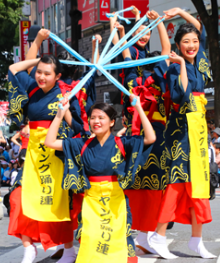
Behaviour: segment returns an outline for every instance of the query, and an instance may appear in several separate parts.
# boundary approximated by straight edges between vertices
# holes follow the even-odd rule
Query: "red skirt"
[[[163,195],[163,190],[150,190],[144,189],[136,190],[128,189],[130,190],[125,190],[124,193],[128,196],[129,200],[129,205],[131,210],[132,218],[132,229],[134,229],[142,231],[155,231],[158,221],[157,222],[160,207]]]
[[[10,195],[10,204],[11,208],[10,213],[10,219],[9,223],[8,234],[19,238],[23,235],[27,236],[31,238],[33,242],[40,242],[42,245],[45,251],[49,248],[55,246],[59,245],[73,241],[73,225],[72,221],[52,222],[43,222],[34,220],[27,217],[22,213],[21,200],[21,187],[17,187]]]
[[[210,204],[208,199],[191,198],[192,188],[190,181],[189,183],[181,183],[169,184],[166,189],[161,205],[158,220],[159,223],[175,222],[183,224],[191,224],[191,217],[190,208],[194,208],[196,216],[197,224],[203,223],[202,224],[211,222],[212,220]]]
[[[73,223],[73,230],[76,230],[78,227],[78,216],[82,209],[82,202],[84,197],[84,193],[80,194],[73,194],[72,198],[73,200],[73,210],[71,210],[71,219]]]

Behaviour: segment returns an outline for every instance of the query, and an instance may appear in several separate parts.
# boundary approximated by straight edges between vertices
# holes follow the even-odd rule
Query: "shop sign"
[[[28,40],[29,29],[31,25],[31,22],[29,21],[20,21],[19,26],[20,24],[20,52],[21,60],[25,60],[25,57],[27,53],[28,49],[28,43],[27,38]]]
[[[143,17],[145,15],[148,10],[149,12],[149,0],[123,0],[123,9],[125,9],[133,5],[135,5],[141,12],[141,17]],[[133,13],[129,11],[130,12],[125,12],[123,16],[126,18],[134,18],[134,14]]]
[[[92,27],[98,24],[96,23],[95,22],[95,11],[96,13],[95,6],[95,0],[81,0],[79,1],[78,2],[78,11],[79,9],[82,13],[82,20],[80,20],[80,22],[82,30],[84,30]]]

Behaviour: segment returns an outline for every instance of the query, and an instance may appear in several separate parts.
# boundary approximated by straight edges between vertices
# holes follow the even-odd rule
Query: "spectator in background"
[[[2,130],[0,130],[0,146],[5,146],[6,144],[6,139],[4,137]]]
[[[214,143],[214,145],[216,156],[216,160],[215,160],[218,166],[218,170],[219,182],[220,184],[220,143]]]
[[[19,146],[12,142],[12,159],[17,159],[19,155],[20,150],[20,146]],[[20,144],[21,142],[20,138],[19,137],[17,140]]]
[[[215,128],[215,123],[212,119],[210,122],[210,130],[213,131],[216,127]]]
[[[4,186],[9,186],[10,184],[10,172],[9,163],[3,160],[1,160],[1,185]]]
[[[215,148],[213,147],[211,135],[208,135],[208,148],[209,160],[209,164],[211,161],[212,155],[213,157],[213,162],[216,162],[216,155]]]
[[[213,145],[215,143],[220,143],[220,128],[218,127],[213,130],[212,131],[212,141]]]
[[[14,183],[18,172],[18,164],[16,160],[12,160],[9,162],[13,164],[12,165],[13,168],[10,175],[11,180],[10,183],[11,187]]]
[[[7,144],[5,148],[5,149],[8,153],[9,154],[9,158],[12,159],[12,149],[10,140],[8,138],[7,143]]]
[[[5,147],[0,146],[0,156],[4,156],[7,163],[8,162],[10,161],[10,160],[8,152],[3,148]]]

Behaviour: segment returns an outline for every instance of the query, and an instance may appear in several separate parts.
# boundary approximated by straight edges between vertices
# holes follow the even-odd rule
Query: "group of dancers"
[[[41,29],[29,50],[25,61],[15,63],[9,67],[9,95],[11,120],[20,125],[27,115],[29,119],[30,135],[24,165],[10,195],[10,213],[9,234],[21,238],[24,248],[24,255],[22,263],[32,263],[37,255],[35,243],[40,241],[45,250],[64,243],[64,252],[58,263],[138,262],[137,255],[148,253],[157,254],[166,259],[173,259],[178,257],[169,251],[166,242],[166,231],[169,221],[192,225],[192,233],[188,247],[204,259],[216,257],[205,249],[202,239],[202,225],[212,221],[209,199],[209,176],[207,126],[205,118],[205,106],[204,87],[211,78],[205,51],[205,42],[204,27],[198,20],[179,8],[174,8],[164,12],[167,20],[178,15],[187,21],[176,32],[175,41],[180,55],[171,51],[171,46],[163,21],[157,25],[161,43],[161,55],[169,55],[168,59],[141,67],[126,68],[123,72],[123,85],[132,95],[123,97],[124,127],[123,136],[119,137],[112,134],[117,115],[113,107],[105,103],[96,103],[95,81],[96,71],[92,74],[81,90],[69,101],[68,95],[82,79],[73,79],[76,68],[66,67],[63,73],[59,60],[51,54],[36,59],[37,53],[43,40],[49,36],[49,30]],[[147,44],[151,36],[150,32],[143,36],[133,45],[121,52],[125,62],[156,56],[147,49]],[[110,17],[110,28],[112,32],[116,26],[119,33],[111,40],[114,46],[125,34],[124,27],[117,20],[117,15]],[[73,233],[76,229],[76,239],[81,243],[77,256],[73,245]],[[101,44],[102,37],[97,34],[92,41],[92,60],[95,52],[96,40]],[[159,19],[159,14],[153,10],[146,13],[149,20]],[[134,241],[131,235],[131,228],[141,231]],[[140,18],[139,10],[132,6],[137,22]],[[143,24],[134,32],[135,36],[148,25]],[[63,107],[57,107],[60,102]]]

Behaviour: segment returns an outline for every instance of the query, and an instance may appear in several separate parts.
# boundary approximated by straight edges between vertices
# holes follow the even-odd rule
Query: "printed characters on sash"
[[[95,104],[91,111],[90,122],[91,130],[96,136],[90,139],[82,138],[69,139],[68,138],[63,141],[56,139],[58,128],[62,119],[69,107],[68,98],[63,99],[64,110],[59,109],[57,114],[48,132],[45,142],[45,146],[58,150],[63,150],[65,157],[65,168],[63,182],[63,186],[67,186],[75,192],[84,191],[85,195],[82,208],[82,219],[83,225],[81,235],[81,243],[76,262],[89,262],[93,263],[104,262],[109,263],[115,260],[122,262],[127,262],[126,221],[126,205],[123,190],[133,184],[136,171],[142,163],[142,156],[148,156],[152,146],[143,151],[144,144],[148,145],[154,142],[156,137],[152,127],[141,107],[139,98],[131,95],[131,100],[138,99],[135,107],[139,113],[141,118],[145,136],[114,137],[110,132],[114,126],[117,113],[112,107],[104,103]],[[122,155],[118,158],[118,154]]]
[[[21,238],[25,246],[25,253],[24,258],[31,257],[33,261],[36,256],[35,249],[32,245],[33,242],[42,242],[44,249],[64,243],[68,244],[74,258],[74,251],[72,243],[73,237],[73,226],[70,220],[69,201],[68,191],[64,191],[61,187],[63,171],[63,164],[61,160],[55,156],[55,151],[45,146],[44,142],[46,134],[54,115],[51,115],[51,105],[57,104],[58,99],[62,94],[57,82],[60,76],[60,70],[61,66],[58,60],[54,56],[50,55],[39,59],[27,60],[11,65],[9,69],[9,81],[12,87],[16,87],[16,92],[9,92],[9,97],[10,107],[9,112],[12,120],[20,125],[24,115],[28,115],[30,128],[30,134],[22,180],[22,186],[18,195],[17,201],[20,208],[20,214],[10,215],[18,218],[19,224],[14,226],[15,228],[9,234],[14,235]],[[75,129],[76,134],[83,130],[83,123],[78,115],[78,110],[74,107],[76,98],[71,99],[71,113],[76,124]],[[28,74],[26,70],[36,65],[35,78]],[[25,98],[21,103],[14,107],[14,101],[21,95]],[[29,227],[23,228],[22,222],[26,222]],[[57,111],[54,107],[52,110]]]
[[[134,184],[130,189],[125,191],[125,193],[128,197],[132,215],[132,229],[142,230],[141,231],[135,240],[135,244],[140,249],[136,249],[137,254],[148,253],[152,251],[149,247],[147,241],[147,231],[155,231],[157,224],[157,218],[163,193],[166,186],[166,178],[165,171],[162,166],[161,159],[162,154],[165,149],[163,134],[166,123],[166,110],[168,114],[170,109],[165,109],[164,96],[166,92],[166,82],[164,75],[168,69],[169,61],[164,61],[154,64],[147,65],[143,67],[143,77],[138,77],[138,75],[135,68],[131,68],[125,69],[125,79],[124,86],[132,93],[140,96],[141,104],[155,131],[157,138],[148,159],[145,160],[145,165],[136,175]],[[127,135],[139,135],[143,134],[142,128],[139,116],[133,107],[132,108],[127,97],[124,101],[124,110],[128,121]],[[162,55],[168,54],[170,51],[170,42],[164,26],[162,22],[158,28],[162,43]],[[122,52],[125,61],[131,60],[131,54],[129,49],[127,49]],[[114,24],[118,28],[121,38],[125,36],[124,27],[118,23]],[[154,16],[153,18],[157,18],[158,14]],[[154,53],[150,56],[156,55],[158,53]]]
[[[148,238],[149,245],[162,257],[168,259],[177,258],[174,254],[170,253],[167,247],[165,234],[168,222],[172,221],[192,225],[192,236],[188,244],[189,248],[197,253],[203,258],[214,258],[215,256],[207,251],[202,240],[202,224],[212,221],[209,199],[209,174],[208,151],[207,126],[205,118],[205,105],[207,102],[204,96],[204,87],[210,78],[208,63],[204,50],[205,46],[205,38],[204,29],[200,22],[186,12],[178,8],[174,8],[165,12],[168,17],[179,15],[189,23],[181,25],[176,34],[175,41],[181,55],[177,56],[173,51],[170,55],[170,61],[173,62],[167,73],[167,80],[172,102],[172,108],[165,132],[165,148],[162,159],[167,178],[167,187],[162,202],[158,219],[157,231],[152,236]]]

